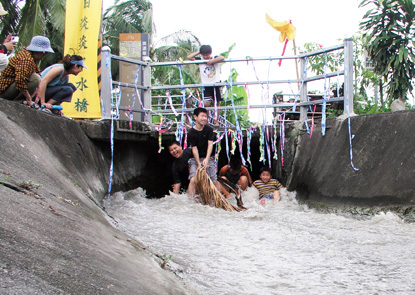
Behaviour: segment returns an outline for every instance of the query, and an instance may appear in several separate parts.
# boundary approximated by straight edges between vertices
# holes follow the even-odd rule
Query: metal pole
[[[103,109],[101,110],[103,119],[111,119],[111,62],[111,54],[110,49],[107,45],[102,48],[101,72],[101,97]]]
[[[141,68],[143,68],[142,72],[143,76],[143,86],[148,88],[142,92],[144,92],[143,99],[144,107],[151,110],[152,107],[151,102],[151,68],[148,61],[146,65]],[[151,114],[147,113],[146,117],[144,120],[149,124],[153,123],[152,122],[152,118]]]
[[[304,81],[303,85],[300,91],[300,99],[301,103],[307,102],[307,81]],[[307,68],[306,60],[305,58],[301,58],[300,62],[301,70],[301,75],[302,75],[301,79],[305,79],[307,75],[306,67]],[[306,121],[307,117],[307,106],[300,106],[300,121],[304,123]]]
[[[353,102],[353,42],[351,38],[347,38],[349,39],[345,39],[345,45],[344,52],[345,50],[344,73],[344,110],[343,114],[351,116],[355,115],[353,107],[354,107]]]

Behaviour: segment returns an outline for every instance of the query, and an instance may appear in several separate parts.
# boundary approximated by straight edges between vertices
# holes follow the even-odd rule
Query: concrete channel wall
[[[102,200],[107,193],[110,156],[109,142],[93,141],[85,134],[84,123],[56,117],[13,102],[0,100],[0,273],[0,293],[9,294],[193,294],[176,275],[160,266],[163,262],[143,245],[115,228],[112,224],[116,224],[102,209]],[[148,160],[151,156],[152,141],[127,143],[123,143],[116,155],[120,159],[132,159],[117,162],[114,190],[127,188],[131,185],[141,185],[140,174],[144,169],[148,169]]]
[[[287,183],[288,189],[297,191],[297,196],[302,200],[326,204],[360,206],[413,206],[415,202],[415,111],[403,111],[399,112],[358,116],[350,118],[352,133],[354,137],[352,141],[353,149],[353,165],[360,170],[356,171],[351,167],[349,143],[348,120],[331,119],[327,121],[326,135],[322,137],[320,125],[315,128],[311,138],[303,130],[299,135],[288,136],[290,151],[292,155]]]

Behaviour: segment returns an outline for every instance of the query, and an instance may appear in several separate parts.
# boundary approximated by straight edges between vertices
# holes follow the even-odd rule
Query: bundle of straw
[[[196,189],[200,196],[204,205],[211,205],[212,201],[213,201],[216,208],[222,208],[227,211],[240,212],[242,209],[235,206],[229,203],[216,187],[208,175],[205,168],[200,165],[196,172],[195,177],[195,185]]]

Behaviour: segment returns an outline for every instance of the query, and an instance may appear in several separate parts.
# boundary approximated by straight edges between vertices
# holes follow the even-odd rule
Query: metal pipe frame
[[[344,44],[340,44],[322,49],[317,51],[311,52],[302,53],[298,55],[294,56],[282,56],[250,58],[246,58],[226,59],[222,62],[238,62],[261,61],[267,61],[287,59],[295,59],[309,57],[337,50],[344,48]],[[158,62],[150,63],[150,67],[163,66],[175,66],[182,65],[197,64],[201,64],[206,63],[206,61],[200,60],[191,61],[185,60],[187,61],[180,61]]]
[[[150,90],[164,90],[162,89],[168,90],[173,89],[192,88],[196,88],[214,86],[224,86],[231,87],[230,83],[226,82],[219,82],[221,83],[207,84],[187,84],[183,86],[181,85],[170,85],[152,86]],[[231,86],[238,86],[259,85],[275,84],[296,83],[302,83],[302,80],[298,79],[294,79],[292,80],[288,79],[286,80],[278,80],[260,81],[238,82],[233,82]],[[337,72],[329,73],[325,75],[318,75],[310,77],[304,79],[304,83],[309,82],[320,80],[327,78],[334,77],[338,75],[344,75],[344,71],[339,71]]]
[[[345,76],[345,97],[341,98],[333,98],[325,101],[328,102],[345,101],[347,98],[348,106],[351,106],[351,112],[353,115],[353,69],[352,65],[353,59],[353,48],[351,39],[345,39],[345,43],[333,46],[316,51],[307,53],[302,53],[295,56],[262,57],[258,58],[250,58],[228,59],[223,62],[239,62],[260,61],[288,59],[301,59],[304,72],[306,66],[304,62],[305,58],[345,48],[345,70],[308,77],[301,77],[304,79],[259,81],[237,82],[233,82],[231,86],[261,85],[291,83],[303,83],[303,87],[300,94],[290,96],[300,96],[300,102],[294,105],[300,107],[300,121],[307,120],[307,107],[317,104],[321,104],[324,100],[307,101],[307,97],[312,96],[307,94],[307,83],[341,75]],[[130,109],[134,112],[139,112],[145,115],[145,121],[151,124],[151,114],[172,113],[172,110],[152,110],[151,99],[151,90],[162,90],[192,88],[197,88],[211,86],[222,86],[231,87],[230,83],[223,82],[212,84],[163,85],[157,86],[151,86],[151,67],[160,66],[174,66],[206,63],[203,61],[192,61],[156,62],[152,63],[148,62],[139,61],[114,55],[110,57],[120,61],[136,64],[142,66],[145,79],[144,85],[137,85],[116,81],[112,81],[112,85],[123,87],[136,88],[144,91],[144,101],[145,109]],[[257,108],[278,108],[293,107],[294,103],[282,103],[278,104],[257,105],[245,106],[217,106],[218,110],[230,109],[234,108],[238,109]],[[193,108],[176,110],[179,112],[192,112]],[[104,70],[111,71],[108,65]],[[208,110],[214,110],[214,107],[207,107]],[[127,110],[127,108],[120,107],[119,110]],[[111,100],[111,94],[106,94]],[[115,106],[110,108],[114,110]]]
[[[280,104],[273,104],[251,105],[250,104],[249,109],[276,108],[294,107],[294,103],[282,103]],[[118,107],[119,110],[121,110],[145,113],[173,113],[172,109],[155,110],[145,109],[134,109],[136,108],[131,109],[123,107]],[[320,99],[321,100],[308,101],[304,102],[300,102],[296,104],[295,103],[296,107],[302,107],[313,106],[318,104],[322,104],[324,100]],[[247,106],[241,105],[237,105],[233,106],[218,106],[216,109],[220,110],[231,109],[235,108],[236,109],[247,109]],[[177,113],[188,112],[193,112],[194,108],[186,108],[182,109],[176,109]],[[344,99],[342,96],[337,98],[333,98],[326,101],[327,103],[334,102],[343,101]],[[210,110],[215,110],[216,107],[205,107],[205,109]],[[292,113],[297,113],[295,112],[289,112]]]

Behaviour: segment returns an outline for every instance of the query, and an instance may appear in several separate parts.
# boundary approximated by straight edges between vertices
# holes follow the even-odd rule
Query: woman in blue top
[[[36,103],[40,101],[41,106],[47,109],[52,109],[53,105],[59,105],[63,102],[71,102],[73,92],[76,91],[76,87],[72,83],[68,83],[70,74],[77,76],[85,67],[87,69],[81,56],[75,55],[66,55],[59,63],[50,66],[42,71],[41,76],[41,80],[38,87],[36,99]]]

